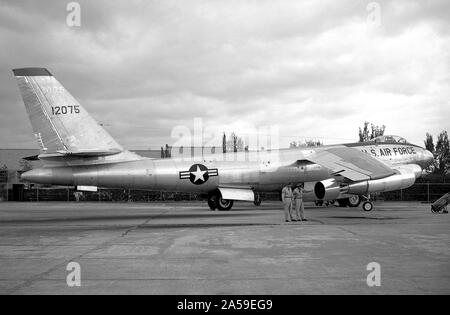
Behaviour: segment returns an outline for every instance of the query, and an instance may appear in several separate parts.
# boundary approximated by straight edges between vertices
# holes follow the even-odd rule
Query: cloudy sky
[[[0,148],[37,148],[11,68],[32,66],[47,67],[55,76],[121,144],[130,149],[157,149],[163,144],[177,141],[171,137],[173,127],[182,125],[192,129],[194,117],[201,118],[204,126],[219,131],[234,131],[245,137],[265,126],[279,127],[281,147],[295,140],[318,139],[328,144],[357,140],[358,127],[365,121],[387,126],[386,133],[402,135],[412,142],[422,145],[426,131],[436,135],[442,130],[450,130],[450,2],[445,0],[427,1],[380,1],[370,5],[370,1],[297,1],[231,0],[91,1],[78,1],[81,7],[81,27],[69,27],[66,22],[68,1],[0,0]]]

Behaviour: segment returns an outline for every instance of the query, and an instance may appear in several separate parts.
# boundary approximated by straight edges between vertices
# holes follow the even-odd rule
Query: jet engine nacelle
[[[328,179],[316,183],[314,187],[314,192],[317,199],[322,200],[330,200],[337,199],[337,198],[341,193],[341,188],[339,183],[334,179]]]
[[[333,179],[329,179],[315,183],[314,191],[317,198],[321,200],[328,200],[337,199],[343,194],[350,194],[363,195],[371,193],[382,192],[404,189],[413,185],[417,177],[420,177],[422,170],[419,165],[404,165],[397,168],[398,173],[388,177],[380,179],[363,181],[351,183],[340,183]]]

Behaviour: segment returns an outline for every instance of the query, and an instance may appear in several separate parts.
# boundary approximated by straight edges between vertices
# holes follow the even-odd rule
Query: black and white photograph
[[[450,1],[440,0],[319,0],[77,0],[0,0],[0,295],[136,295],[167,296],[168,300],[155,298],[151,301],[170,311],[204,313],[237,311],[270,313],[283,307],[304,304],[296,295],[449,295],[450,291],[450,142]]]

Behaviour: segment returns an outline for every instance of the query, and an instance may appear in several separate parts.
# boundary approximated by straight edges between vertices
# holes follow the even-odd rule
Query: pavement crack
[[[145,221],[126,230],[121,234],[121,237],[125,237],[126,236],[130,233],[144,226],[150,222],[151,220],[155,218],[155,217],[152,217],[145,220]],[[165,210],[167,211],[163,211],[157,215],[156,218],[165,214],[169,212],[169,210]]]

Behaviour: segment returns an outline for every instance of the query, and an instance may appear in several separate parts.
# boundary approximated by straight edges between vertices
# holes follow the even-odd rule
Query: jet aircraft
[[[354,143],[306,148],[297,148],[256,152],[226,153],[221,159],[216,155],[203,155],[189,159],[178,158],[166,159],[155,159],[145,158],[125,149],[118,143],[89,115],[87,111],[55,78],[46,68],[22,68],[13,70],[40,150],[38,158],[44,162],[44,166],[23,173],[21,177],[24,181],[42,184],[82,187],[119,188],[198,193],[204,195],[211,210],[231,210],[235,201],[248,201],[260,205],[260,192],[280,192],[285,185],[303,183],[311,192],[305,196],[306,200],[337,200],[340,205],[357,206],[362,202],[362,209],[369,212],[374,207],[370,195],[374,193],[404,189],[413,185],[416,179],[422,176],[423,170],[433,163],[433,154],[421,147],[407,142],[404,138],[393,136],[382,136],[365,143]]]

